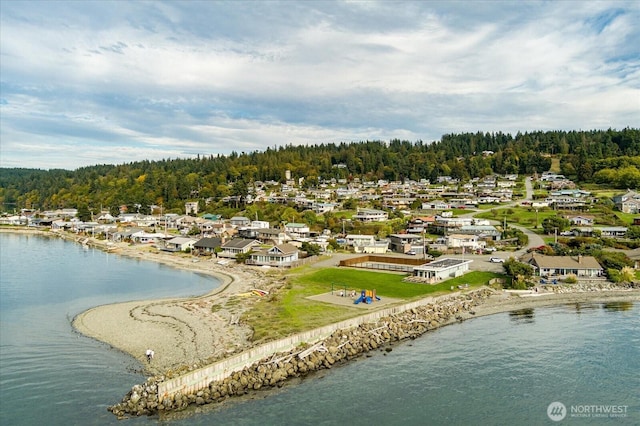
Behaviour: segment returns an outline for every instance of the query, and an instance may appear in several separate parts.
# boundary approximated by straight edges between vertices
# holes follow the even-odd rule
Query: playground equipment
[[[362,302],[367,303],[365,304],[370,304],[375,300],[382,300],[376,295],[376,291],[375,289],[373,290],[361,290],[361,294],[359,298],[354,301],[354,304],[358,304]]]

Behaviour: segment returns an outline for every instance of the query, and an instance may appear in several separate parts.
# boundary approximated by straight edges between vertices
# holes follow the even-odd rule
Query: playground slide
[[[362,294],[359,298],[354,301],[354,304],[358,304],[364,301],[365,299],[365,298]]]

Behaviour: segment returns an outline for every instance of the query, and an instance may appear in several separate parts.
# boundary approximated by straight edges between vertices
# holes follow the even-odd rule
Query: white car
[[[491,257],[489,260],[490,262],[495,263],[504,263],[505,260],[501,258],[497,257]]]

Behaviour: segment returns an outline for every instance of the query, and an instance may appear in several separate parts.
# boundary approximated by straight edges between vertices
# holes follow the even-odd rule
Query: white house
[[[375,241],[375,237],[372,235],[349,234],[345,238],[347,245],[352,246],[372,245]]]
[[[267,249],[261,250],[251,253],[250,257],[246,262],[247,264],[263,266],[267,266],[284,267],[291,266],[298,260],[299,252],[297,248],[290,244],[281,244]]]
[[[364,222],[373,222],[384,221],[388,220],[388,213],[384,211],[373,209],[358,209],[356,215],[352,216],[352,220],[358,220]]]
[[[434,284],[442,280],[461,276],[469,270],[469,266],[472,262],[472,260],[467,260],[451,258],[442,258],[427,264],[414,267],[413,272],[414,276],[422,279],[429,283]]]
[[[251,228],[256,229],[267,229],[271,226],[270,225],[268,221],[263,221],[253,220],[255,221],[251,221],[250,226]]]
[[[194,244],[199,240],[185,237],[176,237],[167,241],[166,240],[164,251],[184,251],[193,249]]]
[[[291,222],[284,225],[285,232],[292,236],[294,238],[300,238],[307,237],[310,232],[308,225],[301,223],[295,223]]]
[[[463,249],[471,251],[479,249],[485,247],[485,241],[481,241],[478,235],[468,234],[451,234],[447,236],[447,247],[455,249]]]

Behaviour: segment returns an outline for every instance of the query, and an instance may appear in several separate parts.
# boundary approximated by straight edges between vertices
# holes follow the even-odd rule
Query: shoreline
[[[229,302],[233,298],[254,288],[271,290],[280,286],[276,278],[282,275],[269,276],[262,270],[232,263],[223,266],[210,259],[197,261],[191,256],[185,257],[151,252],[147,246],[130,246],[125,243],[117,243],[109,246],[108,252],[140,260],[154,261],[177,269],[206,274],[220,280],[220,285],[202,296],[179,298],[153,299],[107,304],[94,307],[80,313],[72,319],[73,330],[86,336],[107,344],[139,360],[147,374],[177,375],[187,369],[198,368],[249,348],[252,329],[237,322],[242,313],[250,308],[253,298],[242,298],[240,303]],[[640,302],[640,288],[624,290],[609,290],[582,292],[523,294],[499,291],[474,308],[474,312],[463,312],[443,325],[474,318],[517,310],[578,303]],[[78,242],[74,235],[40,230],[0,228],[0,232],[8,232],[56,237]],[[145,352],[150,347],[157,354],[151,363],[146,362]],[[89,237],[89,244],[101,250],[108,246]]]

